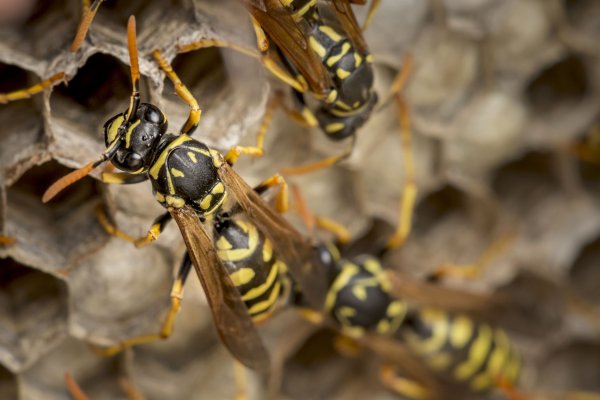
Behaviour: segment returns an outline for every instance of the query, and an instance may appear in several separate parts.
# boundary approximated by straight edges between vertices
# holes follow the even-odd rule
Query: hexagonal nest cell
[[[600,8],[596,0],[539,1],[535,0],[437,1],[385,1],[365,35],[374,54],[376,89],[382,102],[359,133],[353,156],[331,169],[288,179],[300,187],[311,212],[342,222],[355,237],[345,255],[381,251],[398,222],[400,193],[406,173],[397,121],[398,107],[386,107],[392,79],[411,53],[414,61],[404,95],[410,112],[417,193],[410,237],[401,247],[384,255],[383,264],[417,280],[426,276],[442,264],[468,264],[478,261],[494,241],[509,233],[513,241],[493,257],[483,275],[470,280],[447,278],[437,283],[461,291],[476,291],[483,296],[498,292],[515,300],[500,311],[508,318],[500,318],[535,371],[532,386],[555,391],[582,389],[599,394],[597,353],[600,336],[596,271],[600,225],[600,166],[577,153],[577,144],[592,144],[600,113],[600,59],[597,47]],[[108,189],[96,179],[100,168],[44,205],[40,196],[52,182],[91,161],[104,151],[102,126],[109,117],[128,107],[131,87],[125,23],[131,13],[137,18],[142,100],[155,102],[169,118],[169,132],[177,133],[189,111],[150,54],[159,48],[204,111],[194,137],[224,151],[235,145],[253,145],[268,100],[275,90],[290,90],[271,76],[260,61],[229,49],[211,48],[179,54],[179,46],[202,39],[226,40],[253,50],[257,45],[248,14],[239,0],[103,1],[85,41],[76,53],[68,53],[85,2],[74,0],[49,1],[21,1],[23,9],[11,17],[0,7],[0,17],[11,19],[0,31],[0,93],[17,90],[64,70],[67,78],[31,98],[0,105],[0,232],[17,240],[0,248],[0,397],[14,399],[67,399],[63,372],[71,372],[90,398],[126,398],[121,382],[124,376],[148,399],[232,398],[235,394],[235,375],[230,356],[219,342],[196,276],[189,279],[173,336],[164,342],[138,346],[112,359],[99,358],[88,345],[109,346],[130,338],[158,333],[169,307],[169,293],[184,246],[174,225],[155,244],[142,250],[107,234],[96,219],[95,208],[101,205],[120,228],[134,236],[145,234],[160,206],[153,201],[149,184]],[[288,398],[396,398],[377,381],[375,358],[362,354],[351,360],[341,356],[332,344],[334,334],[315,327],[278,361],[283,365],[281,393]],[[235,169],[253,185],[285,167],[333,154],[347,143],[329,145],[322,134],[295,123],[279,109],[267,133],[263,158],[240,161]],[[279,314],[259,330],[273,355],[300,333],[297,327]],[[269,390],[268,377],[256,373],[248,379],[249,399],[265,398]],[[587,314],[575,310],[564,292],[586,306]],[[314,239],[327,237],[316,232],[307,232]],[[298,212],[292,200],[290,215]]]
[[[0,297],[2,305],[2,325],[6,327],[3,331],[0,346],[2,350],[1,362],[13,371],[17,372],[25,369],[53,347],[66,335],[67,299],[66,286],[63,282],[49,275],[27,267],[9,258],[0,259]]]
[[[53,160],[30,169],[7,189],[6,230],[18,240],[13,249],[9,249],[20,260],[50,273],[65,276],[70,268],[102,247],[107,238],[95,215],[95,210],[102,202],[99,183],[91,177],[85,178],[68,188],[54,200],[44,205],[41,201],[42,195],[50,183],[71,171]]]

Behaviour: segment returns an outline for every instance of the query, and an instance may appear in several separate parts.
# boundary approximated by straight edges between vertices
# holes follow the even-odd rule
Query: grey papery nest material
[[[220,149],[252,143],[272,87],[281,88],[256,61],[228,50],[209,49],[176,56],[176,46],[204,37],[229,40],[251,48],[256,44],[246,12],[236,1],[158,1],[110,2],[103,5],[82,48],[75,54],[67,52],[81,14],[80,1],[40,2],[24,25],[7,26],[0,29],[0,93],[17,89],[64,70],[68,81],[30,99],[0,106],[0,231],[17,239],[14,245],[0,248],[0,399],[67,399],[62,373],[70,370],[93,399],[125,397],[118,378],[126,374],[148,399],[232,398],[234,391],[231,357],[218,342],[196,277],[190,279],[173,336],[168,341],[137,347],[111,359],[96,356],[87,344],[108,345],[133,336],[157,332],[166,313],[173,272],[184,249],[176,228],[170,226],[158,242],[140,251],[124,241],[106,236],[93,213],[98,204],[104,204],[121,229],[135,235],[143,234],[160,210],[147,183],[126,187],[107,187],[88,177],[50,204],[42,204],[39,197],[50,183],[72,169],[95,159],[103,150],[102,125],[109,116],[126,109],[130,90],[125,22],[130,13],[137,17],[143,98],[161,106],[174,132],[183,122],[189,108],[164,86],[162,74],[148,55],[159,47],[197,98],[204,113],[196,136]],[[514,296],[537,293],[531,320],[541,332],[534,336],[518,333],[529,328],[515,325],[515,338],[530,366],[529,387],[548,390],[581,389],[600,392],[600,336],[588,320],[556,310],[553,295],[536,276],[542,276],[596,304],[600,245],[600,167],[580,161],[566,149],[598,123],[600,100],[599,30],[600,4],[594,0],[561,1],[531,0],[385,0],[365,36],[376,61],[376,87],[382,97],[408,51],[416,62],[404,94],[412,112],[418,200],[413,233],[405,245],[387,257],[384,264],[419,278],[443,263],[467,263],[475,260],[490,243],[508,231],[514,236],[511,246],[496,257],[483,276],[472,281],[450,280],[449,284],[488,293],[502,287]],[[336,219],[357,235],[375,217],[395,225],[403,180],[397,112],[392,104],[377,111],[359,132],[353,156],[339,166],[292,180],[300,185],[312,212]],[[296,358],[288,362],[282,390],[288,398],[395,398],[376,380],[375,365],[368,354],[355,361],[334,355],[314,340],[324,360]],[[281,168],[341,151],[343,145],[329,143],[320,131],[299,127],[282,113],[278,112],[266,138],[264,158],[240,161],[235,168],[253,184]],[[285,344],[296,317],[284,314],[261,329],[272,351]],[[249,391],[251,398],[264,398],[264,380],[251,376]]]

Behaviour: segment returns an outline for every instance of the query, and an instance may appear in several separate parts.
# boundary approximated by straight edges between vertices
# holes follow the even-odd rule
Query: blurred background
[[[207,49],[176,55],[176,46],[202,38],[225,39],[252,49],[256,43],[246,10],[235,0],[106,1],[102,4],[84,45],[75,54],[67,51],[82,15],[80,0],[34,1],[4,1],[0,1],[0,93],[17,90],[65,70],[66,81],[32,98],[0,106],[0,232],[17,239],[14,245],[0,247],[0,399],[68,399],[62,374],[69,370],[92,399],[127,398],[120,382],[124,376],[148,399],[234,398],[235,388],[231,357],[217,339],[198,280],[190,277],[173,337],[166,341],[137,347],[111,358],[98,357],[88,345],[107,346],[138,335],[157,332],[168,309],[170,287],[184,247],[174,223],[156,243],[140,250],[119,239],[109,237],[96,220],[94,209],[102,203],[121,229],[135,236],[144,234],[161,210],[147,184],[110,188],[89,177],[72,187],[52,203],[41,204],[41,195],[52,181],[96,158],[104,149],[102,123],[127,107],[130,88],[126,33],[127,16],[136,15],[143,99],[159,105],[168,116],[172,132],[179,129],[189,110],[175,95],[148,54],[160,48],[199,101],[203,114],[195,137],[223,151],[236,144],[252,144],[272,89],[287,89],[271,77],[257,61],[229,50]],[[583,390],[600,393],[600,323],[598,318],[600,274],[600,59],[600,3],[594,0],[384,0],[365,36],[375,61],[376,88],[382,98],[409,53],[415,60],[404,94],[411,112],[418,198],[412,233],[406,244],[386,257],[383,264],[419,280],[444,263],[472,263],[498,238],[510,236],[510,243],[475,280],[448,278],[440,284],[485,294],[502,291],[529,304],[528,314],[507,328],[528,365],[523,387],[537,391]],[[352,157],[333,168],[289,179],[300,186],[311,211],[343,223],[356,238],[369,230],[379,241],[397,222],[404,177],[397,109],[392,102],[379,106],[360,131]],[[283,312],[260,329],[270,350],[286,360],[279,391],[283,399],[398,399],[378,382],[377,358],[367,352],[356,358],[346,358],[333,349],[331,332],[303,329],[294,312]],[[264,158],[240,160],[235,169],[253,185],[282,168],[339,153],[347,144],[329,142],[318,129],[307,130],[278,111],[266,138]],[[251,375],[247,386],[250,399],[266,398],[267,378]],[[580,308],[565,306],[567,291],[578,298]],[[356,6],[357,18],[362,22],[367,7]]]

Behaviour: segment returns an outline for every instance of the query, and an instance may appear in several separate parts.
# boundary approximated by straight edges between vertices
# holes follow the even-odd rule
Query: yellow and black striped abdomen
[[[285,264],[274,253],[271,242],[252,224],[238,216],[231,219],[221,220],[215,223],[215,241],[219,256],[224,263],[233,282],[238,289],[248,309],[249,313],[255,322],[263,321],[270,316],[280,303],[280,299],[285,298],[290,294],[291,283],[286,273],[287,269]]]
[[[431,368],[446,375],[454,381],[465,384],[472,391],[484,391],[497,387],[500,382],[515,384],[518,379],[520,371],[520,359],[518,354],[512,346],[505,332],[499,329],[495,329],[486,324],[476,322],[465,315],[459,314],[451,314],[438,309],[427,308],[416,310],[411,310],[407,316],[401,332],[401,336],[415,353],[424,359]]]

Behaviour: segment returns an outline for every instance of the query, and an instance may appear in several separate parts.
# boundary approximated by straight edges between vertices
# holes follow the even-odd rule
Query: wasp
[[[351,146],[342,154],[296,168],[286,168],[283,172],[287,175],[305,173],[330,166],[349,156],[354,146],[357,131],[368,119],[379,99],[373,88],[373,60],[351,7],[351,3],[360,3],[347,0],[328,0],[322,4],[316,0],[241,0],[251,15],[260,55],[228,41],[206,39],[180,46],[178,51],[183,52],[214,46],[228,47],[261,60],[267,69],[283,82],[291,86],[294,98],[300,107],[301,112],[286,109],[293,119],[311,127],[318,125],[328,138],[335,141],[351,138]],[[393,84],[391,93],[397,94],[402,88],[411,62],[409,58],[407,63]],[[309,92],[316,101],[316,107],[308,108],[305,96]],[[370,21],[380,1],[373,1],[366,21]]]
[[[513,391],[521,372],[521,358],[504,331],[471,316],[485,308],[494,306],[499,299],[491,296],[473,295],[407,279],[399,281],[397,275],[383,268],[380,254],[363,253],[348,257],[342,257],[342,249],[350,238],[343,228],[331,220],[319,217],[317,223],[307,211],[300,194],[294,186],[296,202],[303,215],[306,225],[310,227],[318,226],[334,233],[338,239],[336,243],[319,240],[313,244],[327,283],[323,306],[319,308],[312,307],[305,302],[301,288],[287,292],[286,303],[301,310],[301,314],[311,321],[327,326],[381,354],[387,360],[380,372],[382,382],[396,392],[410,398],[421,399],[449,398],[447,393],[464,393],[464,397],[457,396],[451,398],[469,398],[470,393],[488,391],[500,386],[507,391]],[[252,240],[251,229],[246,228],[243,232],[238,227],[229,229],[228,236],[245,245]],[[246,258],[239,263],[239,268],[247,268],[251,265],[253,270],[271,270],[271,263],[255,259]],[[232,248],[229,240],[216,247]],[[293,285],[293,277],[286,280]],[[246,218],[245,223],[251,225]]]
[[[210,232],[205,229],[202,222],[211,223],[217,231],[227,222],[223,214],[230,205],[233,216],[240,210],[244,212],[277,252],[290,275],[314,305],[322,304],[321,280],[312,244],[275,211],[232,169],[232,165],[241,154],[253,154],[252,148],[236,146],[225,155],[190,137],[199,124],[201,112],[197,101],[183,84],[158,49],[152,55],[162,70],[173,83],[176,93],[191,107],[188,117],[178,134],[167,133],[167,117],[157,106],[140,101],[139,82],[140,75],[137,52],[135,18],[131,16],[128,23],[128,46],[131,68],[132,92],[127,110],[110,118],[104,125],[105,150],[99,158],[61,178],[47,189],[42,200],[46,203],[67,186],[87,175],[98,166],[108,161],[121,172],[101,174],[104,183],[131,184],[149,180],[156,200],[168,210],[156,219],[146,236],[134,241],[138,248],[156,239],[170,220],[174,219],[180,230],[187,249],[172,290],[172,307],[161,336],[168,336],[174,316],[179,307],[186,277],[193,266],[201,281],[220,337],[229,350],[242,364],[255,369],[267,369],[269,359],[238,287],[244,279],[244,272],[237,275],[242,280],[235,282],[236,274],[229,273],[213,243]],[[264,187],[285,186],[277,175],[262,182]],[[278,193],[278,203],[283,203],[285,189]]]

